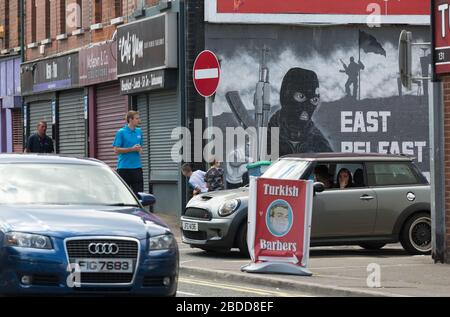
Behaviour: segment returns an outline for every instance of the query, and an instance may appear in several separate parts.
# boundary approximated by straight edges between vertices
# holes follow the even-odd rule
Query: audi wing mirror
[[[145,206],[149,206],[153,205],[156,201],[156,199],[154,195],[150,194],[142,193],[138,193],[138,198],[142,205]]]

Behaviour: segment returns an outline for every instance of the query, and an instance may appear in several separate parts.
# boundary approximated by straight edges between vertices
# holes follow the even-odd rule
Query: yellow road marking
[[[179,278],[179,282],[196,285],[212,287],[216,288],[232,290],[245,293],[250,293],[260,295],[272,296],[285,297],[291,297],[298,296],[307,297],[304,295],[295,295],[282,292],[274,291],[269,291],[255,288],[239,286],[232,285],[215,282],[215,283],[210,282],[202,280],[196,280],[185,278]]]

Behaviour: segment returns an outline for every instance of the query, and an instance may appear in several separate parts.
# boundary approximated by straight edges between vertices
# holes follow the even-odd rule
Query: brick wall
[[[20,46],[19,32],[20,28],[19,9],[19,1],[17,0],[10,0],[9,3],[9,48],[14,48]]]
[[[6,27],[5,26],[5,16],[6,18],[5,11],[5,0],[0,0],[0,26]],[[5,49],[5,40],[2,38],[0,38],[0,50]]]
[[[72,32],[78,28],[72,25],[73,19],[71,19],[75,11],[71,9],[75,7],[77,0],[66,0],[66,10],[62,9],[63,2],[58,0],[52,0],[50,10],[50,36],[52,40],[51,44],[45,45],[45,52],[42,56],[39,51],[39,47],[26,50],[26,61],[33,60],[75,49],[92,43],[111,39],[116,27],[109,24],[112,18],[116,18],[114,7],[117,1],[121,1],[122,7],[122,16],[131,16],[136,7],[136,0],[102,0],[102,22],[104,26],[101,30],[90,31],[90,26],[95,23],[95,0],[81,0],[82,6],[82,15],[81,24],[85,31],[83,35],[73,36]],[[39,22],[37,28],[36,41],[40,42],[45,39],[45,4],[46,0],[35,0],[39,3],[37,7],[37,18]],[[25,28],[26,32],[25,45],[32,43],[32,27],[31,12],[32,0],[26,1],[26,23]],[[69,38],[61,41],[56,40],[56,36],[63,32],[61,25],[63,12],[66,12],[66,25],[65,32]],[[126,17],[125,22],[128,22]]]
[[[0,0],[0,23],[5,29],[5,33],[6,37],[4,39],[0,39],[0,50],[5,49],[14,48],[19,46],[19,29],[20,25],[19,14],[19,0],[10,0],[8,1],[4,0]]]
[[[446,263],[450,263],[450,75],[445,75],[447,76],[442,76],[443,85],[444,105],[444,137],[445,173],[445,219],[446,235],[445,242],[446,240],[445,261]]]
[[[93,42],[105,41],[111,38],[116,29],[116,26],[110,26],[110,20],[117,17],[115,8],[117,3],[121,3],[122,14],[125,18],[125,24],[128,20],[128,17],[131,17],[141,0],[101,0],[102,4],[102,22],[104,26],[101,30],[90,31],[89,26],[95,23],[95,0],[79,0],[82,4],[82,26],[85,30],[85,34],[77,36],[70,35],[76,28],[67,25],[68,19],[65,24],[63,14],[70,15],[67,11],[67,7],[76,4],[78,0],[69,0],[65,1],[57,0],[26,0],[25,5],[26,14],[25,17],[25,46],[31,43],[38,42],[38,47],[34,48],[26,49],[25,56],[26,61],[38,59],[84,46]],[[9,44],[6,48],[4,40],[0,40],[0,49],[20,47],[20,27],[19,0],[9,0],[9,5],[8,12],[6,12],[6,0],[0,0],[0,25],[5,25],[6,17],[9,17]],[[45,53],[41,54],[39,50],[40,42],[48,38],[52,39],[51,43],[45,46]],[[33,5],[36,15],[35,39],[33,39],[32,16]],[[160,0],[143,0],[146,7],[154,6],[159,4]],[[67,33],[68,39],[60,41],[56,40],[56,36],[62,33]],[[48,8],[50,12],[49,25],[47,24]],[[46,27],[50,29],[50,37],[47,33]]]

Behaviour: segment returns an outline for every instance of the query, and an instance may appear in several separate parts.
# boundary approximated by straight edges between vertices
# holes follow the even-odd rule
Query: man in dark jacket
[[[40,121],[37,126],[37,130],[36,133],[30,136],[26,144],[25,153],[54,153],[54,147],[52,139],[46,135],[47,127],[47,123],[44,121]]]

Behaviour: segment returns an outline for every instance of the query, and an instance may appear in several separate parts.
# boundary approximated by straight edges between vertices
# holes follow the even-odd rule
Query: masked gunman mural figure
[[[331,152],[333,151],[327,139],[315,125],[312,119],[313,115],[320,103],[319,82],[316,73],[310,70],[299,68],[292,68],[287,72],[282,81],[280,95],[281,109],[272,115],[269,124],[268,147],[270,147],[270,129],[273,127],[279,127],[280,131],[279,144],[279,155],[282,156],[287,154],[315,152]]]

